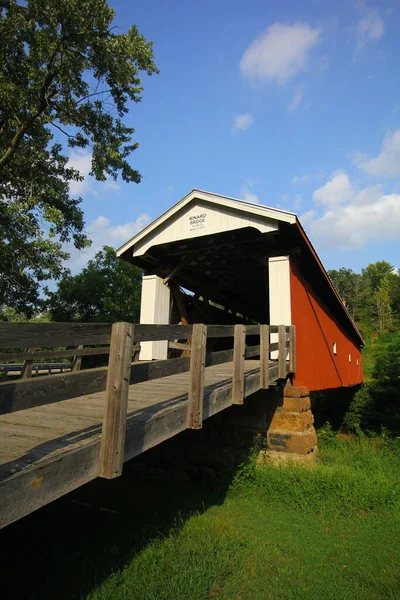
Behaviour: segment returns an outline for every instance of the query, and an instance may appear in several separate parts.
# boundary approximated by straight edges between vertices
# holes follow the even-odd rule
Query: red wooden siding
[[[352,385],[362,383],[362,364],[360,348],[351,338],[338,323],[332,313],[324,304],[309,284],[300,274],[292,260],[290,266],[291,308],[292,324],[296,326],[297,332],[297,367],[295,381],[297,385],[305,385],[311,390],[320,390]],[[336,341],[337,355],[333,351],[333,345]],[[348,361],[351,354],[351,362]]]

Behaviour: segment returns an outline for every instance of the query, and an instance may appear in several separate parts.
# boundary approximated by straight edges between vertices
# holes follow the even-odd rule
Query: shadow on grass
[[[205,511],[209,506],[222,504],[232,476],[205,482],[204,475],[208,472],[198,470],[188,474],[186,470],[165,472],[163,477],[162,470],[144,464],[143,455],[126,464],[123,476],[112,481],[98,479],[90,483],[2,530],[0,534],[1,546],[3,550],[2,565],[3,570],[2,585],[6,587],[5,598],[54,599],[82,599],[113,572],[120,569],[153,540],[167,535],[172,528],[179,528],[191,514]],[[203,481],[190,481],[197,477]]]
[[[273,396],[271,407],[261,391],[241,406],[233,406],[206,420],[203,429],[196,431],[186,430],[125,464],[122,477],[109,481],[98,479],[0,531],[0,542],[3,549],[2,565],[4,574],[2,584],[7,590],[4,595],[7,599],[21,598],[33,600],[66,600],[83,599],[112,573],[122,568],[151,542],[168,535],[172,528],[179,529],[192,514],[204,512],[208,507],[223,504],[237,465],[246,459],[257,435],[267,430],[276,402],[280,399]]]

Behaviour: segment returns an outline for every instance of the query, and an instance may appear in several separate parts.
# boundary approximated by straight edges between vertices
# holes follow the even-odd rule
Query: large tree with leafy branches
[[[10,305],[28,314],[38,302],[41,281],[61,276],[67,255],[62,246],[68,241],[81,250],[90,243],[85,234],[83,214],[79,205],[82,199],[70,197],[69,183],[81,179],[81,174],[68,163],[68,148],[89,149],[92,155],[91,174],[98,180],[121,177],[126,182],[140,182],[140,174],[128,161],[137,144],[131,140],[135,130],[124,123],[129,101],[140,102],[142,91],[140,72],[150,75],[158,71],[153,59],[152,43],[147,41],[134,25],[125,33],[112,26],[115,13],[104,0],[0,0],[0,306]]]
[[[117,321],[139,322],[142,272],[139,268],[117,258],[115,250],[109,246],[104,246],[87,265],[77,275],[65,274],[58,283],[56,290],[48,293],[47,309],[51,319],[55,321],[112,322]]]

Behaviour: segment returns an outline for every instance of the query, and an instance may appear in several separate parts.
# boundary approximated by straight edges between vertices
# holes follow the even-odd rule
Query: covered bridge
[[[157,447],[164,458],[182,455],[196,461],[240,460],[243,444],[247,447],[258,433],[266,437],[269,460],[316,460],[317,441],[308,391],[354,385],[362,381],[361,349],[363,341],[305,233],[294,214],[201,191],[194,190],[117,251],[120,257],[144,268],[141,323],[0,323],[0,361],[20,364],[22,378],[0,381],[0,529],[99,476],[110,480],[121,475],[124,462]],[[46,375],[33,369],[34,361],[55,358],[75,357],[67,372]],[[87,356],[108,357],[108,365],[94,367],[82,360]],[[164,441],[177,446],[164,447]]]
[[[230,323],[254,323],[295,325],[297,332],[297,366],[295,378],[296,385],[305,385],[310,390],[320,390],[362,383],[361,349],[364,343],[361,335],[341,300],[296,215],[286,211],[195,189],[122,246],[118,251],[118,256],[144,269],[141,310],[141,323],[153,324]],[[169,351],[167,342],[156,341],[143,343],[140,360],[166,359]]]

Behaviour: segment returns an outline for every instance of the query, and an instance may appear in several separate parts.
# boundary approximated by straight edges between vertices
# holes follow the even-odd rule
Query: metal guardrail
[[[61,373],[72,370],[72,363],[35,363],[35,361],[32,365],[32,374],[38,375],[39,371],[47,371],[49,375],[54,371],[61,372]],[[13,373],[22,373],[25,363],[17,364],[0,364],[0,372],[7,374],[10,372]]]

